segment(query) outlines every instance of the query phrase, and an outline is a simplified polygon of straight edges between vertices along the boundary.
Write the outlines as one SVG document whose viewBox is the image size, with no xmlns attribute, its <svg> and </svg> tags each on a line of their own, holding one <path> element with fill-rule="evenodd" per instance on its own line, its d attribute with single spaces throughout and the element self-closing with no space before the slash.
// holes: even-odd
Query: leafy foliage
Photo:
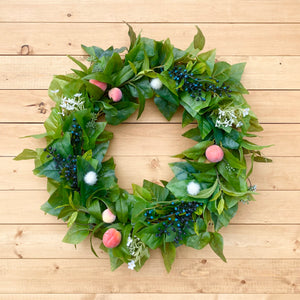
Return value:
<svg viewBox="0 0 300 300">
<path fill-rule="evenodd" d="M 267 146 L 258 146 L 247 139 L 253 135 L 248 132 L 260 132 L 262 128 L 243 96 L 247 91 L 240 82 L 245 63 L 231 65 L 224 61 L 215 62 L 216 50 L 198 54 L 204 48 L 205 38 L 199 27 L 190 46 L 185 50 L 176 49 L 169 40 L 157 41 L 137 35 L 128 23 L 130 44 L 124 59 L 119 55 L 127 49 L 110 47 L 105 50 L 94 46 L 82 48 L 88 55 L 89 66 L 73 57 L 69 57 L 80 69 L 72 69 L 73 73 L 55 76 L 49 87 L 49 95 L 55 104 L 49 117 L 44 124 L 46 132 L 32 137 L 47 139 L 47 148 L 34 150 L 26 149 L 14 160 L 35 159 L 34 174 L 48 178 L 47 188 L 50 196 L 47 202 L 42 205 L 41 210 L 66 222 L 69 229 L 62 241 L 76 245 L 90 236 L 91 251 L 97 256 L 97 249 L 93 248 L 92 238 L 102 239 L 107 229 L 114 228 L 121 233 L 122 239 L 116 248 L 108 248 L 103 244 L 99 247 L 110 256 L 112 271 L 125 263 L 132 269 L 139 270 L 150 256 L 149 249 L 160 248 L 166 269 L 169 273 L 175 259 L 177 246 L 185 245 L 199 250 L 209 244 L 213 251 L 226 263 L 223 251 L 223 238 L 218 231 L 229 223 L 237 211 L 239 202 L 252 201 L 255 187 L 246 183 L 253 169 L 253 161 L 270 162 L 260 152 Z M 175 176 L 168 182 L 163 180 L 161 185 L 145 180 L 143 186 L 133 185 L 133 195 L 120 188 L 115 175 L 113 158 L 104 160 L 113 134 L 105 130 L 107 124 L 117 125 L 128 119 L 137 109 L 139 118 L 144 111 L 146 99 L 152 99 L 165 118 L 170 121 L 179 106 L 183 107 L 182 127 L 195 122 L 195 126 L 183 135 L 197 142 L 194 146 L 176 155 L 181 161 L 169 164 Z M 206 149 L 214 144 L 219 146 L 224 155 L 218 162 L 207 161 Z M 112 100 L 109 91 L 113 88 L 118 88 L 122 96 L 121 101 Z M 103 216 L 103 212 L 108 209 L 117 218 L 109 223 Z M 247 172 L 246 156 L 250 156 L 251 165 Z"/>
</svg>

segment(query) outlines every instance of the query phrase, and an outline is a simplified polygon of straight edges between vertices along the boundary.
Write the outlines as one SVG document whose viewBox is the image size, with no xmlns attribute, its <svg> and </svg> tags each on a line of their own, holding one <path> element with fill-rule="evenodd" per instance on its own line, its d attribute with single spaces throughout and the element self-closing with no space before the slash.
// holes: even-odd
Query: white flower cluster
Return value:
<svg viewBox="0 0 300 300">
<path fill-rule="evenodd" d="M 61 102 L 60 107 L 62 108 L 62 112 L 59 114 L 62 114 L 64 117 L 66 113 L 68 111 L 74 111 L 83 110 L 84 108 L 84 101 L 81 101 L 81 97 L 82 95 L 81 93 L 77 93 L 72 97 L 74 98 L 67 98 L 64 96 L 61 100 Z"/>
<path fill-rule="evenodd" d="M 130 254 L 132 257 L 128 264 L 128 269 L 134 270 L 135 266 L 136 268 L 136 263 L 140 261 L 145 252 L 146 248 L 145 244 L 137 237 L 135 235 L 133 238 L 129 235 L 127 240 L 127 244 L 126 244 Z"/>
<path fill-rule="evenodd" d="M 247 116 L 249 113 L 249 108 L 242 109 L 238 108 L 234 108 L 224 109 L 219 108 L 218 111 L 218 117 L 216 121 L 215 127 L 230 127 L 234 125 L 238 128 L 243 126 L 243 122 L 241 120 L 242 118 Z"/>
</svg>

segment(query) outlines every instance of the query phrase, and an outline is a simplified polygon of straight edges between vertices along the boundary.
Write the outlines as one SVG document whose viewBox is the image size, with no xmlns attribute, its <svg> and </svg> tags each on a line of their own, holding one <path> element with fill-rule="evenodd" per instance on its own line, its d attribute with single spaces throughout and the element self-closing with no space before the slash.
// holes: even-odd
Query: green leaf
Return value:
<svg viewBox="0 0 300 300">
<path fill-rule="evenodd" d="M 133 71 L 135 75 L 137 74 L 137 70 L 135 65 L 130 61 L 128 61 L 129 64 Z"/>
<path fill-rule="evenodd" d="M 129 28 L 128 34 L 130 38 L 130 45 L 129 50 L 131 50 L 135 44 L 137 39 L 136 34 L 133 29 L 131 25 L 128 23 L 124 21 Z"/>
<path fill-rule="evenodd" d="M 258 151 L 263 149 L 266 148 L 273 146 L 275 145 L 260 146 L 255 144 L 251 142 L 246 140 L 242 140 L 241 145 L 244 148 L 248 150 L 258 150 Z"/>
<path fill-rule="evenodd" d="M 195 196 L 189 196 L 196 199 L 203 199 L 208 198 L 213 194 L 216 189 L 218 185 L 218 180 L 216 180 L 214 184 L 211 187 L 204 190 L 202 190 Z"/>
<path fill-rule="evenodd" d="M 155 91 L 160 96 L 154 98 L 154 101 L 156 105 L 160 111 L 165 117 L 167 120 L 171 120 L 172 117 L 177 110 L 179 106 L 179 100 L 177 96 L 170 92 L 168 88 L 164 86 L 160 89 Z"/>
<path fill-rule="evenodd" d="M 68 156 L 73 154 L 73 150 L 71 142 L 71 133 L 67 132 L 66 132 L 63 137 L 58 139 L 51 144 L 52 147 L 56 149 L 57 153 L 61 155 L 65 158 Z"/>
<path fill-rule="evenodd" d="M 161 60 L 161 64 L 164 65 L 164 70 L 167 71 L 173 64 L 174 60 L 173 49 L 173 44 L 172 46 L 169 39 L 166 39 L 163 45 L 162 50 Z"/>
<path fill-rule="evenodd" d="M 110 59 L 109 59 L 105 68 L 103 72 L 103 73 L 107 75 L 111 75 L 113 73 L 117 72 L 121 70 L 123 66 L 123 62 L 119 54 L 117 53 L 113 53 L 113 54 Z"/>
<path fill-rule="evenodd" d="M 224 199 L 222 196 L 217 206 L 217 210 L 220 215 L 223 211 L 224 209 L 224 203 L 225 205 Z"/>
<path fill-rule="evenodd" d="M 154 249 L 160 247 L 163 241 L 163 238 L 161 237 L 157 237 L 156 234 L 158 232 L 158 228 L 160 225 L 161 224 L 156 224 L 151 226 L 150 226 L 143 229 L 138 232 L 137 235 L 149 248 Z"/>
<path fill-rule="evenodd" d="M 136 86 L 137 92 L 138 92 L 139 106 L 139 110 L 137 119 L 139 119 L 142 114 L 143 110 L 144 112 L 145 104 L 145 97 L 142 91 L 139 87 Z"/>
<path fill-rule="evenodd" d="M 254 161 L 259 162 L 267 163 L 272 162 L 272 159 L 267 158 L 262 156 L 255 156 L 254 159 Z"/>
<path fill-rule="evenodd" d="M 156 201 L 165 201 L 167 198 L 169 194 L 169 190 L 166 188 L 154 183 L 147 180 L 144 180 L 143 183 L 143 188 L 144 188 L 151 192 L 152 196 L 158 200 Z"/>
<path fill-rule="evenodd" d="M 197 33 L 194 37 L 194 39 L 190 46 L 187 48 L 186 52 L 192 52 L 194 54 L 193 52 L 195 52 L 195 55 L 204 48 L 205 42 L 205 38 L 202 32 L 198 26 L 196 26 L 197 32 Z M 195 50 L 197 51 L 192 51 Z"/>
<path fill-rule="evenodd" d="M 107 83 L 111 84 L 112 82 L 111 77 L 109 75 L 105 74 L 102 72 L 94 72 L 90 74 L 82 78 L 82 79 L 87 80 L 94 79 L 98 81 Z"/>
<path fill-rule="evenodd" d="M 73 212 L 68 221 L 67 226 L 68 228 L 72 226 L 76 220 L 76 219 L 78 215 L 78 211 L 74 211 L 76 212 Z"/>
<path fill-rule="evenodd" d="M 89 229 L 88 225 L 85 225 L 73 224 L 71 228 L 69 229 L 67 233 L 63 239 L 63 242 L 73 244 L 78 244 L 84 240 L 89 234 Z"/>
<path fill-rule="evenodd" d="M 194 160 L 198 160 L 205 152 L 208 147 L 213 144 L 213 141 L 204 141 L 200 142 L 194 146 L 184 151 L 180 154 L 173 156 L 175 157 L 182 158 L 186 158 L 186 157 Z"/>
<path fill-rule="evenodd" d="M 188 237 L 186 242 L 186 246 L 194 248 L 198 250 L 202 249 L 203 248 L 210 242 L 211 238 L 210 233 L 208 232 L 204 232 L 197 235 L 193 235 Z"/>
<path fill-rule="evenodd" d="M 96 159 L 101 163 L 108 149 L 109 145 L 110 142 L 108 141 L 106 142 L 100 143 L 95 145 L 95 147 L 92 152 L 92 156 L 95 160 Z"/>
<path fill-rule="evenodd" d="M 36 175 L 41 176 L 45 176 L 53 179 L 57 181 L 58 182 L 59 182 L 63 179 L 61 179 L 58 171 L 59 171 L 56 166 L 56 162 L 53 160 L 49 160 L 49 161 L 34 169 L 33 172 Z"/>
<path fill-rule="evenodd" d="M 197 60 L 201 61 L 199 62 L 204 62 L 206 65 L 206 69 L 209 76 L 211 76 L 212 73 L 214 68 L 216 52 L 216 49 L 214 49 L 207 52 L 201 54 L 197 56 Z"/>
<path fill-rule="evenodd" d="M 245 161 L 241 161 L 233 155 L 230 151 L 225 148 L 222 147 L 224 154 L 224 156 L 226 160 L 233 168 L 242 169 L 246 169 L 246 166 Z"/>
<path fill-rule="evenodd" d="M 233 65 L 232 64 L 229 76 L 234 79 L 240 81 L 241 79 L 241 77 L 244 71 L 244 69 L 246 65 L 246 63 L 238 63 Z"/>
<path fill-rule="evenodd" d="M 186 180 L 189 176 L 190 173 L 195 173 L 196 171 L 196 170 L 190 163 L 186 162 L 176 162 L 172 163 L 169 163 L 169 165 L 175 175 L 175 177 L 179 180 Z"/>
<path fill-rule="evenodd" d="M 93 201 L 92 201 L 90 205 L 87 205 L 88 212 L 94 217 L 99 220 L 102 220 L 102 211 L 100 205 L 99 200 L 95 200 Z"/>
<path fill-rule="evenodd" d="M 135 184 L 132 184 L 133 189 L 133 193 L 134 195 L 147 201 L 150 202 L 152 201 L 152 196 L 150 192 L 146 189 Z"/>
<path fill-rule="evenodd" d="M 176 255 L 176 248 L 173 243 L 165 243 L 164 245 L 160 247 L 164 262 L 165 267 L 168 273 L 171 271 L 171 267 L 174 261 L 175 261 Z"/>
<path fill-rule="evenodd" d="M 54 108 L 51 113 L 50 115 L 44 123 L 44 126 L 47 132 L 48 136 L 52 138 L 53 139 L 59 138 L 61 137 L 62 127 L 62 122 L 63 122 L 60 114 L 58 114 L 58 109 Z"/>
<path fill-rule="evenodd" d="M 66 56 L 70 59 L 76 64 L 86 73 L 88 72 L 88 68 L 81 62 L 73 57 L 69 55 Z"/>
<path fill-rule="evenodd" d="M 122 223 L 126 223 L 128 219 L 128 210 L 129 206 L 128 195 L 125 190 L 121 190 L 120 193 L 120 195 L 116 201 L 115 206 L 118 220 Z"/>
<path fill-rule="evenodd" d="M 23 160 L 36 159 L 37 155 L 37 152 L 33 150 L 29 149 L 24 149 L 21 153 L 14 158 L 14 160 Z"/>
<path fill-rule="evenodd" d="M 187 110 L 184 110 L 182 117 L 182 126 L 183 128 L 188 125 L 194 121 L 194 117 L 190 114 L 189 114 Z"/>
<path fill-rule="evenodd" d="M 113 106 L 117 109 L 117 112 L 105 109 L 103 110 L 105 113 L 105 118 L 108 124 L 115 125 L 117 125 L 121 123 L 127 119 L 135 112 L 138 107 L 138 104 L 128 101 L 120 101 L 120 102 Z"/>
<path fill-rule="evenodd" d="M 212 75 L 214 78 L 218 79 L 220 83 L 219 83 L 220 85 L 224 82 L 229 78 L 230 68 L 231 70 L 231 65 L 225 62 L 222 61 L 220 62 L 215 63 L 214 68 Z"/>
<path fill-rule="evenodd" d="M 211 238 L 210 243 L 209 241 L 210 246 L 215 253 L 225 262 L 226 262 L 226 259 L 223 253 L 223 239 L 221 235 L 217 232 L 211 232 L 210 234 Z"/>
</svg>

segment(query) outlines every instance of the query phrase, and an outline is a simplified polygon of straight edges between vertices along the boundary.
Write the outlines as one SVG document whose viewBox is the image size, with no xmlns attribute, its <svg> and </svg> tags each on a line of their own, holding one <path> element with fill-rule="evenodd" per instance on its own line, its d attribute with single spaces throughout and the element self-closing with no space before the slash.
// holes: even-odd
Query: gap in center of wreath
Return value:
<svg viewBox="0 0 300 300">
<path fill-rule="evenodd" d="M 116 126 L 108 125 L 106 129 L 114 133 L 114 136 L 111 142 L 105 159 L 113 156 L 116 166 L 116 174 L 120 187 L 132 192 L 132 183 L 142 185 L 144 179 L 160 184 L 160 180 L 170 180 L 174 176 L 168 164 L 169 163 L 181 160 L 172 156 L 180 153 L 190 147 L 194 146 L 197 142 L 182 136 L 183 133 L 196 126 L 196 124 L 191 124 L 182 129 L 181 121 L 182 115 L 182 111 L 178 111 L 173 117 L 171 121 L 167 121 L 158 110 L 151 99 L 149 99 L 142 115 L 139 120 L 136 119 L 137 115 L 136 113 L 123 123 Z"/>
</svg>

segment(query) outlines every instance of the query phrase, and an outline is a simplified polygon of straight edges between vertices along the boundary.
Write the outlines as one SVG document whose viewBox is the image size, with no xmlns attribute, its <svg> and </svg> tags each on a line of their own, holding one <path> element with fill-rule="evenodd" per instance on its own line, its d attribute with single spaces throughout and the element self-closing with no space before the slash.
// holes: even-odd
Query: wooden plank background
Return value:
<svg viewBox="0 0 300 300">
<path fill-rule="evenodd" d="M 300 287 L 300 167 L 300 75 L 300 0 L 213 0 L 139 0 L 87 0 L 83 1 L 69 0 L 11 0 L 0 2 L 0 205 L 0 299 L 82 299 L 114 300 L 125 299 L 206 299 L 210 300 L 299 299 Z M 49 114 L 52 105 L 46 90 L 53 74 L 66 74 L 73 65 L 64 55 L 70 54 L 84 60 L 81 44 L 105 47 L 128 45 L 127 29 L 122 20 L 132 23 L 133 27 L 147 36 L 158 39 L 169 37 L 176 47 L 186 48 L 195 33 L 194 25 L 199 25 L 206 36 L 206 49 L 217 48 L 218 58 L 232 63 L 247 61 L 243 82 L 250 91 L 247 99 L 266 130 L 254 141 L 264 144 L 276 144 L 263 152 L 275 161 L 271 164 L 256 164 L 252 180 L 258 187 L 257 201 L 247 205 L 241 204 L 238 213 L 228 227 L 224 229 L 226 264 L 219 260 L 210 249 L 197 250 L 181 247 L 178 251 L 176 261 L 170 275 L 165 272 L 159 251 L 152 251 L 152 257 L 139 273 L 132 272 L 124 266 L 111 274 L 108 257 L 99 250 L 100 259 L 94 258 L 86 241 L 75 248 L 60 241 L 66 232 L 66 225 L 50 216 L 45 216 L 39 208 L 47 199 L 45 180 L 32 176 L 33 161 L 16 162 L 11 159 L 25 147 L 38 147 L 44 145 L 43 141 L 18 137 L 43 132 L 42 124 Z M 135 115 L 119 127 L 109 128 L 116 134 L 108 154 L 115 157 L 120 185 L 129 190 L 131 183 L 141 184 L 144 178 L 156 182 L 160 179 L 169 179 L 173 176 L 167 164 L 175 159 L 169 157 L 192 145 L 192 141 L 181 137 L 180 112 L 168 123 L 149 99 L 143 116 L 137 121 Z"/>
</svg>

